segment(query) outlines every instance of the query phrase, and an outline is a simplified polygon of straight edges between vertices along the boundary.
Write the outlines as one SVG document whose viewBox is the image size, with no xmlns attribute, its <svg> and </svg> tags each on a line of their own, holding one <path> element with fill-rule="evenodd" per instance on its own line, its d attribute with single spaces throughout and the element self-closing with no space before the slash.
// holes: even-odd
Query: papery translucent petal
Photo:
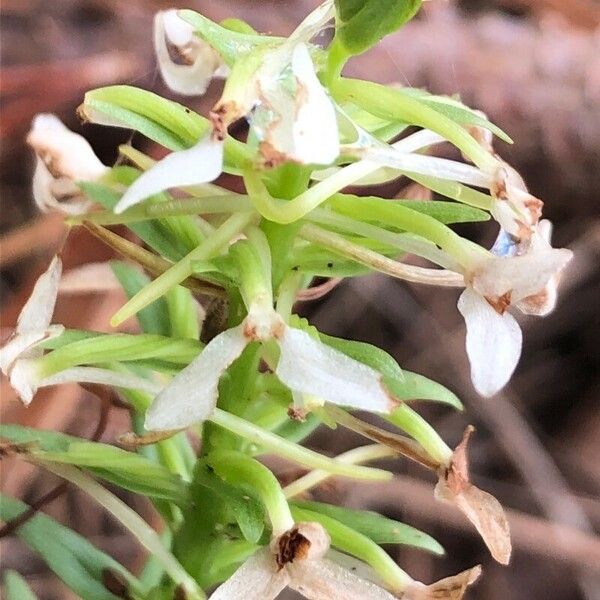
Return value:
<svg viewBox="0 0 600 600">
<path fill-rule="evenodd" d="M 41 342 L 60 335 L 64 332 L 64 327 L 60 325 L 53 325 L 44 330 L 37 330 L 18 334 L 11 338 L 0 350 L 0 370 L 7 376 L 13 364 L 20 358 L 34 358 L 42 355 L 43 350 L 37 347 Z"/>
<path fill-rule="evenodd" d="M 383 386 L 381 373 L 318 341 L 305 332 L 297 329 L 286 327 L 279 340 L 281 354 L 276 371 L 278 378 L 293 391 L 318 397 L 335 404 L 376 412 L 388 413 L 394 408 L 395 402 Z"/>
<path fill-rule="evenodd" d="M 219 379 L 231 363 L 242 353 L 248 341 L 243 334 L 243 326 L 237 326 L 218 335 L 206 346 L 199 356 L 173 378 L 173 379 L 155 399 L 146 414 L 145 429 L 152 431 L 171 430 L 185 428 L 205 420 L 212 414 L 217 400 Z"/>
<path fill-rule="evenodd" d="M 458 307 L 465 320 L 467 330 L 466 339 L 466 347 L 471 367 L 471 377 L 475 388 L 482 396 L 490 396 L 496 393 L 508 382 L 519 360 L 522 342 L 522 332 L 514 317 L 507 312 L 501 315 L 481 296 L 470 288 L 466 288 L 459 298 Z"/>
<path fill-rule="evenodd" d="M 308 42 L 325 28 L 330 21 L 335 17 L 335 9 L 333 0 L 326 0 L 310 13 L 297 27 L 292 33 L 289 38 L 290 41 L 301 41 Z"/>
<path fill-rule="evenodd" d="M 347 569 L 328 559 L 324 558 L 319 560 L 311 560 L 292 563 L 286 567 L 291 577 L 289 587 L 295 590 L 310 600 L 392 600 L 396 597 L 370 581 L 362 579 Z"/>
<path fill-rule="evenodd" d="M 476 566 L 472 568 L 452 576 L 443 579 L 429 585 L 425 585 L 419 582 L 415 582 L 409 586 L 402 596 L 402 600 L 461 600 L 464 596 L 468 587 L 474 583 L 479 577 L 481 573 L 481 566 Z"/>
<path fill-rule="evenodd" d="M 491 298 L 498 298 L 510 292 L 510 302 L 517 302 L 543 289 L 551 278 L 562 270 L 571 259 L 573 255 L 569 249 L 560 249 L 548 248 L 544 250 L 529 252 L 520 256 L 508 257 L 493 257 L 484 262 L 476 271 L 472 281 L 472 286 L 480 295 Z"/>
<path fill-rule="evenodd" d="M 274 600 L 287 585 L 289 580 L 287 569 L 278 570 L 274 555 L 267 547 L 259 550 L 244 562 L 231 577 L 214 591 L 209 600 Z"/>
<path fill-rule="evenodd" d="M 222 171 L 223 155 L 223 142 L 212 140 L 209 136 L 202 138 L 193 148 L 171 153 L 139 177 L 129 188 L 115 207 L 115 212 L 119 213 L 149 197 L 170 188 L 196 185 L 212 181 L 218 177 Z"/>
<path fill-rule="evenodd" d="M 194 35 L 192 26 L 177 15 L 177 9 L 166 10 L 156 13 L 154 20 L 154 46 L 160 72 L 163 79 L 169 88 L 178 93 L 191 96 L 204 94 L 210 82 L 222 65 L 219 54 L 211 47 L 202 40 Z M 182 63 L 174 62 L 169 52 L 168 44 L 174 47 L 181 57 Z"/>
</svg>

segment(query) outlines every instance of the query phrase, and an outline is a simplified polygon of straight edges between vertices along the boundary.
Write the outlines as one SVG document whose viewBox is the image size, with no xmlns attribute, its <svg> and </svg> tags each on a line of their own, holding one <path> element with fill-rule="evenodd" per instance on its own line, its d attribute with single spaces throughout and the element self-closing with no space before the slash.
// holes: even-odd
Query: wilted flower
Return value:
<svg viewBox="0 0 600 600">
<path fill-rule="evenodd" d="M 56 209 L 72 215 L 85 213 L 91 205 L 90 201 L 85 199 L 76 185 L 78 181 L 94 181 L 106 173 L 109 168 L 102 164 L 85 138 L 71 131 L 54 114 L 38 114 L 33 121 L 32 128 L 27 137 L 27 142 L 36 153 L 36 165 L 33 181 L 33 193 L 35 202 L 40 209 L 45 212 L 51 209 Z"/>
<path fill-rule="evenodd" d="M 469 479 L 467 449 L 468 443 L 474 428 L 468 427 L 461 442 L 455 450 L 449 466 L 442 470 L 435 492 L 438 499 L 454 505 L 462 512 L 475 527 L 482 537 L 493 557 L 502 564 L 508 564 L 511 553 L 511 546 L 509 525 L 502 507 L 496 498 L 473 485 Z"/>
<path fill-rule="evenodd" d="M 216 405 L 219 378 L 250 342 L 274 340 L 279 346 L 280 356 L 275 373 L 286 386 L 298 395 L 305 395 L 336 404 L 382 413 L 390 412 L 397 403 L 384 387 L 381 374 L 373 369 L 322 343 L 304 331 L 288 326 L 275 311 L 251 306 L 248 315 L 243 323 L 216 336 L 205 348 L 198 357 L 182 370 L 156 398 L 147 413 L 145 426 L 149 430 L 171 430 L 183 428 L 203 421 L 210 417 Z"/>
<path fill-rule="evenodd" d="M 191 96 L 204 94 L 209 84 L 214 77 L 225 76 L 229 73 L 218 52 L 200 38 L 194 35 L 193 27 L 178 16 L 176 8 L 164 11 L 159 11 L 154 18 L 154 46 L 161 75 L 167 86 L 174 91 L 181 94 Z"/>
<path fill-rule="evenodd" d="M 71 382 L 81 382 L 96 383 L 138 389 L 151 393 L 157 393 L 160 388 L 154 382 L 132 375 L 118 373 L 105 369 L 90 367 L 77 367 L 46 373 L 40 361 L 44 352 L 40 345 L 44 341 L 60 335 L 64 332 L 64 326 L 51 323 L 58 292 L 63 263 L 55 256 L 46 272 L 38 278 L 31 295 L 21 311 L 14 334 L 0 350 L 0 368 L 3 374 L 9 377 L 11 385 L 25 404 L 30 403 L 39 387 Z"/>
</svg>

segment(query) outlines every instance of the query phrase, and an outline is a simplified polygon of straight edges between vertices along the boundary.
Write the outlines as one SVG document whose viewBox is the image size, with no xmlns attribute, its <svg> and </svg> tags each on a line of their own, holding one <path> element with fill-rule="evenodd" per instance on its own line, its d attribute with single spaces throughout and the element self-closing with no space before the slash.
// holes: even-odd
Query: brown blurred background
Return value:
<svg viewBox="0 0 600 600">
<path fill-rule="evenodd" d="M 490 600 L 572 600 L 600 598 L 600 382 L 599 373 L 600 235 L 600 2 L 596 0 L 437 0 L 426 3 L 418 18 L 351 66 L 352 75 L 428 88 L 437 93 L 461 93 L 463 101 L 483 110 L 515 139 L 513 148 L 498 142 L 498 151 L 522 172 L 533 193 L 545 200 L 545 215 L 555 222 L 555 244 L 572 248 L 577 256 L 563 281 L 561 299 L 556 311 L 545 320 L 522 319 L 525 337 L 523 357 L 510 388 L 492 400 L 479 399 L 471 389 L 464 350 L 464 327 L 455 308 L 456 291 L 423 289 L 376 275 L 343 283 L 325 299 L 298 308 L 325 332 L 379 344 L 396 356 L 402 366 L 444 382 L 462 398 L 467 408 L 465 415 L 424 405 L 421 409 L 453 446 L 469 421 L 478 427 L 471 451 L 473 480 L 499 498 L 510 514 L 515 552 L 509 568 L 495 566 L 471 528 L 456 512 L 433 502 L 431 478 L 402 460 L 393 462 L 399 478 L 387 486 L 369 486 L 337 482 L 318 492 L 317 497 L 378 510 L 428 531 L 447 548 L 447 558 L 437 559 L 405 549 L 389 550 L 413 576 L 428 582 L 480 562 L 486 573 L 469 597 Z M 2 338 L 7 337 L 33 281 L 66 237 L 59 216 L 37 214 L 29 189 L 33 160 L 22 141 L 36 112 L 57 112 L 69 126 L 85 134 L 106 164 L 116 159 L 116 145 L 131 138 L 128 132 L 79 125 L 73 113 L 86 89 L 112 83 L 130 83 L 173 97 L 157 77 L 151 45 L 151 21 L 154 11 L 172 6 L 158 0 L 3 0 L 1 30 L 1 256 L 0 261 Z M 3 378 L 1 385 L 3 420 L 91 436 L 100 412 L 96 399 L 75 387 L 44 390 L 27 410 L 21 408 Z M 84 497 L 71 489 L 43 509 L 134 569 L 139 568 L 143 556 L 134 541 Z M 246 19 L 259 30 L 287 34 L 316 1 L 190 0 L 184 4 L 217 19 L 235 15 Z M 108 330 L 108 318 L 124 298 L 115 292 L 98 295 L 62 295 L 55 319 L 65 325 Z M 3 567 L 20 570 L 43 600 L 72 598 L 59 581 L 13 536 L 0 540 Z M 2 490 L 32 503 L 57 483 L 49 476 L 10 460 L 2 463 Z M 82 231 L 71 232 L 64 253 L 66 268 L 111 256 L 106 250 Z M 334 435 L 317 432 L 308 443 L 333 455 L 360 442 L 353 435 L 339 431 Z M 108 441 L 128 427 L 126 412 L 113 408 L 102 439 Z M 488 245 L 496 235 L 493 224 L 462 228 L 460 232 Z M 204 99 L 185 101 L 204 112 L 219 95 L 215 85 Z M 155 519 L 143 500 L 124 495 L 150 521 Z M 158 151 L 136 135 L 133 143 L 149 152 Z"/>
</svg>

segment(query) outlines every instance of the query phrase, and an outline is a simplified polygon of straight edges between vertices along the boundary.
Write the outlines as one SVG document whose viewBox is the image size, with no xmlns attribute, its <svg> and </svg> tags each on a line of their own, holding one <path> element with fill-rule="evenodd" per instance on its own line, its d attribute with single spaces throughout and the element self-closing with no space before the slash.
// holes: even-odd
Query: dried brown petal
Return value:
<svg viewBox="0 0 600 600">
<path fill-rule="evenodd" d="M 481 566 L 476 566 L 452 576 L 443 579 L 430 585 L 425 585 L 418 582 L 411 584 L 402 597 L 402 600 L 461 600 L 464 596 L 468 587 L 478 579 L 481 573 Z"/>
<path fill-rule="evenodd" d="M 509 527 L 503 508 L 495 497 L 471 484 L 469 480 L 467 450 L 468 442 L 474 428 L 470 427 L 465 431 L 463 439 L 455 451 L 450 466 L 441 475 L 435 490 L 436 498 L 455 505 L 475 527 L 480 534 L 495 560 L 502 564 L 508 564 L 511 553 L 511 545 Z"/>
</svg>

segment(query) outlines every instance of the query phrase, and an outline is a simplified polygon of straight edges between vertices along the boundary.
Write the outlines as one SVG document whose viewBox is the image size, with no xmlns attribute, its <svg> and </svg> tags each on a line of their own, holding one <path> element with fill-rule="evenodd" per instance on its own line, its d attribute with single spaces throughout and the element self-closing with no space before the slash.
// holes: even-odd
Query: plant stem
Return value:
<svg viewBox="0 0 600 600">
<path fill-rule="evenodd" d="M 236 213 L 227 219 L 212 235 L 208 237 L 196 248 L 130 299 L 111 319 L 111 326 L 117 326 L 160 297 L 175 285 L 179 284 L 193 273 L 193 262 L 207 260 L 217 253 L 236 235 L 255 219 L 256 215 L 252 213 Z"/>
<path fill-rule="evenodd" d="M 332 459 L 288 441 L 249 422 L 223 410 L 216 408 L 210 420 L 214 423 L 243 438 L 273 453 L 298 463 L 309 468 L 325 470 L 332 475 L 339 475 L 355 479 L 381 481 L 392 479 L 392 473 L 383 470 L 364 467 L 358 467 Z"/>
</svg>

